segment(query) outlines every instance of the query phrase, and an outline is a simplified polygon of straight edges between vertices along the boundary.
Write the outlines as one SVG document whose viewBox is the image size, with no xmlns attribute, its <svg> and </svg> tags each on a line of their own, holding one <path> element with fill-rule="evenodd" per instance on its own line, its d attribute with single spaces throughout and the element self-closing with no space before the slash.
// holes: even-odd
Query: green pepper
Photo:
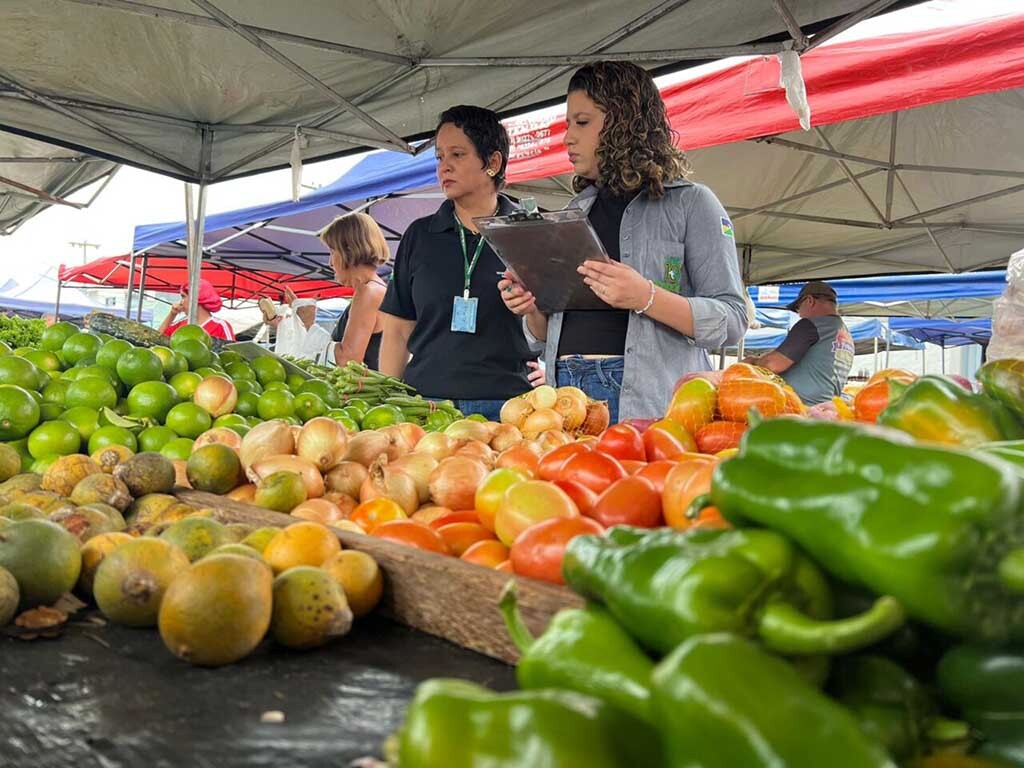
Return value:
<svg viewBox="0 0 1024 768">
<path fill-rule="evenodd" d="M 435 679 L 421 683 L 408 709 L 403 727 L 385 748 L 390 765 L 400 768 L 551 768 L 638 768 L 665 765 L 661 738 L 654 728 L 598 699 L 569 691 L 549 689 L 499 694 L 465 680 Z"/>
<path fill-rule="evenodd" d="M 561 610 L 551 619 L 545 633 L 534 639 L 518 611 L 515 581 L 510 581 L 503 592 L 499 604 L 511 637 L 521 653 L 517 666 L 517 679 L 522 689 L 561 688 L 595 696 L 643 720 L 651 721 L 649 683 L 654 664 L 604 608 L 591 604 L 583 608 L 569 608 Z"/>
<path fill-rule="evenodd" d="M 655 530 L 615 527 L 605 536 L 578 536 L 569 543 L 563 562 L 563 575 L 567 584 L 586 598 L 603 603 L 624 628 L 646 647 L 665 654 L 690 637 L 701 633 L 726 631 L 756 637 L 768 648 L 787 655 L 835 654 L 872 644 L 901 626 L 905 616 L 897 601 L 882 597 L 868 611 L 850 618 L 833 620 L 831 592 L 820 570 L 782 535 L 768 530 Z"/>
<path fill-rule="evenodd" d="M 999 359 L 987 362 L 978 369 L 976 376 L 982 387 L 985 394 L 1000 402 L 1012 411 L 1017 417 L 1024 418 L 1024 361 L 1016 359 Z"/>
<path fill-rule="evenodd" d="M 787 663 L 766 653 L 747 640 L 728 634 L 699 635 L 686 641 L 660 663 L 652 675 L 654 711 L 661 725 L 670 768 L 836 768 L 896 768 L 881 745 L 863 733 L 853 715 L 803 680 Z"/>
<path fill-rule="evenodd" d="M 845 582 L 898 598 L 912 617 L 959 637 L 997 642 L 1024 640 L 1024 517 L 1021 513 L 1022 480 L 1011 466 L 995 458 L 937 446 L 918 446 L 897 431 L 841 423 L 791 419 L 766 420 L 746 432 L 738 454 L 715 467 L 709 499 L 732 524 L 762 524 L 790 537 L 828 571 Z"/>
<path fill-rule="evenodd" d="M 938 665 L 936 679 L 944 698 L 955 707 L 979 734 L 981 741 L 977 754 L 1017 766 L 1024 766 L 1024 648 L 1012 649 L 1000 649 L 963 644 L 947 652 Z"/>
<path fill-rule="evenodd" d="M 954 382 L 943 377 L 925 376 L 912 383 L 897 400 L 882 411 L 878 418 L 879 424 L 896 428 L 920 440 L 944 444 L 971 447 L 990 442 L 1023 438 L 1024 431 L 1012 412 L 1001 403 L 986 396 L 969 392 Z"/>
</svg>

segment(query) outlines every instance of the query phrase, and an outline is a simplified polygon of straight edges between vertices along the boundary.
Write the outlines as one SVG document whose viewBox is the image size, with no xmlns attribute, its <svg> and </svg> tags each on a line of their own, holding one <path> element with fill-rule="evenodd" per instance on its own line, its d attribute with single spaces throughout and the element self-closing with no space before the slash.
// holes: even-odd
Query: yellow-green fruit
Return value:
<svg viewBox="0 0 1024 768">
<path fill-rule="evenodd" d="M 255 529 L 239 542 L 245 545 L 251 547 L 262 554 L 270 540 L 277 534 L 280 529 L 273 527 L 262 527 Z"/>
<path fill-rule="evenodd" d="M 113 532 L 117 530 L 116 524 L 104 512 L 86 507 L 79 507 L 68 510 L 64 510 L 50 516 L 50 520 L 58 524 L 72 534 L 83 544 L 99 534 Z"/>
<path fill-rule="evenodd" d="M 114 507 L 120 512 L 124 512 L 132 502 L 132 496 L 128 488 L 122 481 L 115 477 L 102 472 L 90 475 L 79 481 L 70 494 L 69 499 L 78 506 L 94 503 L 101 503 Z"/>
<path fill-rule="evenodd" d="M 74 587 L 80 573 L 81 563 L 78 540 L 63 528 L 48 520 L 29 519 L 12 523 L 0 530 L 0 567 L 6 568 L 18 582 L 20 593 L 20 605 L 22 609 L 51 604 Z"/>
<path fill-rule="evenodd" d="M 210 553 L 215 548 L 231 542 L 231 538 L 224 525 L 210 518 L 200 517 L 193 517 L 180 520 L 167 527 L 160 535 L 161 539 L 171 542 L 183 550 L 192 563 Z"/>
<path fill-rule="evenodd" d="M 4 568 L 0 566 L 0 628 L 6 626 L 14 617 L 17 612 L 19 601 L 19 589 L 17 581 L 11 573 Z"/>
<path fill-rule="evenodd" d="M 256 505 L 281 512 L 287 513 L 307 499 L 307 489 L 300 475 L 296 473 L 282 470 L 269 475 L 260 482 L 255 494 L 254 500 Z"/>
<path fill-rule="evenodd" d="M 15 502 L 4 505 L 0 508 L 0 517 L 13 521 L 28 519 L 44 519 L 48 516 L 36 506 L 19 502 Z"/>
<path fill-rule="evenodd" d="M 133 497 L 154 493 L 169 493 L 175 485 L 176 474 L 171 460 L 159 453 L 153 452 L 143 452 L 135 455 L 125 460 L 114 469 L 113 476 L 124 482 Z"/>
<path fill-rule="evenodd" d="M 82 566 L 76 590 L 84 598 L 91 599 L 93 594 L 93 584 L 96 571 L 103 559 L 121 545 L 136 540 L 131 535 L 120 532 L 111 532 L 95 536 L 84 544 L 81 549 Z"/>
<path fill-rule="evenodd" d="M 123 516 L 117 508 L 101 502 L 93 502 L 95 503 L 86 504 L 79 506 L 79 509 L 88 509 L 97 511 L 105 515 L 112 522 L 114 531 L 124 531 L 127 526 Z"/>
<path fill-rule="evenodd" d="M 159 519 L 162 513 L 179 503 L 176 497 L 168 494 L 148 494 L 138 498 L 131 504 L 125 517 L 127 524 L 135 528 L 145 529 L 156 523 Z"/>
<path fill-rule="evenodd" d="M 156 624 L 161 602 L 169 585 L 188 570 L 189 559 L 182 550 L 169 542 L 154 538 L 139 538 L 121 545 L 103 559 L 95 573 L 93 587 L 93 595 L 100 610 L 113 622 L 130 626 L 152 626 Z"/>
<path fill-rule="evenodd" d="M 242 523 L 230 523 L 225 526 L 226 531 L 232 542 L 240 543 L 254 530 L 253 526 Z"/>
<path fill-rule="evenodd" d="M 5 481 L 19 473 L 21 468 L 21 458 L 15 449 L 5 443 L 0 443 L 0 482 Z"/>
<path fill-rule="evenodd" d="M 343 591 L 334 579 L 322 569 L 309 566 L 299 566 L 285 571 L 276 577 L 273 586 L 273 614 L 271 624 L 271 633 L 276 642 L 290 648 L 303 649 L 312 648 L 324 644 L 333 638 L 343 636 L 350 630 L 353 616 Z"/>
<path fill-rule="evenodd" d="M 355 550 L 345 550 L 338 553 L 324 563 L 322 567 L 342 588 L 354 616 L 358 618 L 368 614 L 380 601 L 383 591 L 383 578 L 377 562 L 367 553 Z"/>
<path fill-rule="evenodd" d="M 15 475 L 0 485 L 0 495 L 12 500 L 16 500 L 14 497 L 18 494 L 37 490 L 41 489 L 42 477 L 32 472 L 25 472 Z"/>
<path fill-rule="evenodd" d="M 74 505 L 69 499 L 54 492 L 50 491 L 39 490 L 25 493 L 20 495 L 16 498 L 17 503 L 30 505 L 39 509 L 47 515 L 52 515 L 62 511 L 73 509 Z"/>
<path fill-rule="evenodd" d="M 224 494 L 236 487 L 244 478 L 241 463 L 235 450 L 224 444 L 212 443 L 196 449 L 188 459 L 186 467 L 187 478 L 191 486 L 198 490 L 219 494 Z"/>
<path fill-rule="evenodd" d="M 253 548 L 240 543 L 230 543 L 222 545 L 211 551 L 207 557 L 211 557 L 223 554 L 233 554 L 252 558 L 262 562 L 269 567 L 262 558 L 261 554 Z"/>
<path fill-rule="evenodd" d="M 218 666 L 235 662 L 252 652 L 264 637 L 271 621 L 273 577 L 269 569 L 254 558 L 226 554 L 206 558 L 196 563 L 177 579 L 168 590 L 160 610 L 158 627 L 162 638 L 169 650 L 181 659 L 200 666 Z"/>
<path fill-rule="evenodd" d="M 102 472 L 100 466 L 89 457 L 83 454 L 74 454 L 59 457 L 46 471 L 42 479 L 41 488 L 58 494 L 62 496 L 69 496 L 78 483 L 84 478 L 90 475 Z"/>
<path fill-rule="evenodd" d="M 102 471 L 109 474 L 113 473 L 114 469 L 129 458 L 135 454 L 130 448 L 123 445 L 117 444 L 112 444 L 99 449 L 92 454 L 91 458 L 101 467 Z"/>
</svg>

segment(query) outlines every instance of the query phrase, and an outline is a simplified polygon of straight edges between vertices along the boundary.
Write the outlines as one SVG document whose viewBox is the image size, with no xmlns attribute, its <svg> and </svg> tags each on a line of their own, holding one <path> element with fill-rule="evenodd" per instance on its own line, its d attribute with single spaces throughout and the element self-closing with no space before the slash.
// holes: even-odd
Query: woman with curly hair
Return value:
<svg viewBox="0 0 1024 768">
<path fill-rule="evenodd" d="M 608 307 L 600 310 L 574 310 L 545 315 L 538 310 L 533 295 L 509 275 L 498 284 L 509 310 L 524 317 L 528 339 L 543 343 L 549 384 L 578 386 L 593 398 L 607 400 L 612 420 L 655 417 L 664 412 L 677 379 L 685 373 L 711 368 L 708 351 L 738 342 L 746 328 L 746 311 L 731 221 L 716 196 L 705 186 L 686 180 L 689 167 L 685 154 L 675 146 L 664 103 L 650 74 L 628 62 L 600 62 L 582 67 L 571 78 L 568 90 L 565 144 L 575 172 L 573 205 L 585 210 L 611 262 L 587 261 L 579 268 L 585 282 Z"/>
</svg>

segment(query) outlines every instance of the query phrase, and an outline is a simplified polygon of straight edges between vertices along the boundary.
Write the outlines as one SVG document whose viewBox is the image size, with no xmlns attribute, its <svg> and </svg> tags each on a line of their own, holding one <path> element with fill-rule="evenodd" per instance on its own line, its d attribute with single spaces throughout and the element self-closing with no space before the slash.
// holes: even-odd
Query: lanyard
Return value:
<svg viewBox="0 0 1024 768">
<path fill-rule="evenodd" d="M 472 275 L 482 251 L 484 244 L 484 240 L 481 234 L 471 262 L 469 259 L 466 243 L 465 231 L 465 227 L 457 220 L 460 238 L 460 242 L 464 261 L 464 288 L 463 297 L 469 299 L 470 283 Z"/>
</svg>

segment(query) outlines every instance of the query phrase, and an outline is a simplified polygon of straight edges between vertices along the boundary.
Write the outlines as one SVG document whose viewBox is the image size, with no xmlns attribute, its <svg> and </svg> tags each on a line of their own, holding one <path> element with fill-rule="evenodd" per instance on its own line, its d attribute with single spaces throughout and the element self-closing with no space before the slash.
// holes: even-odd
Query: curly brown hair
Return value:
<svg viewBox="0 0 1024 768">
<path fill-rule="evenodd" d="M 597 183 L 618 195 L 630 195 L 644 188 L 649 196 L 656 199 L 664 195 L 664 184 L 684 177 L 691 169 L 686 154 L 675 146 L 676 134 L 669 123 L 665 106 L 653 79 L 647 71 L 633 63 L 621 61 L 606 61 L 586 65 L 575 72 L 569 83 L 568 92 L 583 91 L 605 112 L 597 153 L 601 177 Z M 578 192 L 593 184 L 593 180 L 577 176 L 573 180 L 573 188 Z"/>
</svg>

